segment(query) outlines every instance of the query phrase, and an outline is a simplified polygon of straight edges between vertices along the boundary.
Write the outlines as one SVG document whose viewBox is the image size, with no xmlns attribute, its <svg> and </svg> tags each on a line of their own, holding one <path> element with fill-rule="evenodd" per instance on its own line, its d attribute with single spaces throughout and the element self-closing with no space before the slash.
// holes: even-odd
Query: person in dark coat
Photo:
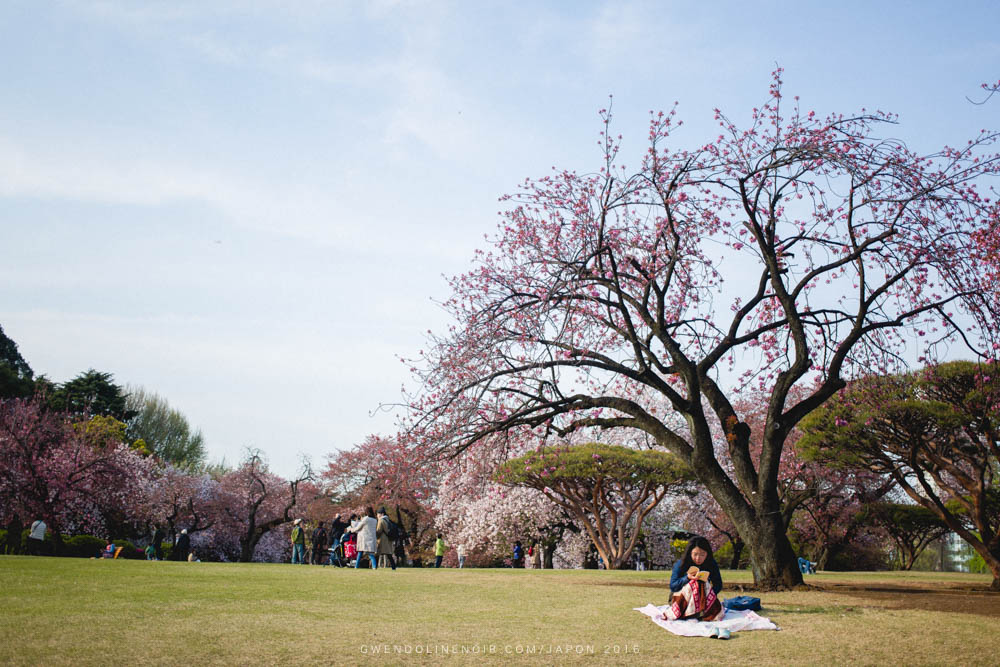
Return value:
<svg viewBox="0 0 1000 667">
<path fill-rule="evenodd" d="M 394 544 L 394 552 L 395 558 L 399 566 L 407 566 L 406 546 L 409 542 L 409 535 L 403 530 L 402 526 L 398 526 L 397 535 Z"/>
<path fill-rule="evenodd" d="M 713 588 L 716 593 L 721 591 L 723 584 L 719 567 L 714 557 L 711 545 L 706 538 L 699 536 L 694 536 L 688 542 L 687 548 L 682 558 L 677 561 L 673 568 L 670 583 L 671 593 L 677 593 L 689 582 L 690 578 L 688 572 L 692 566 L 699 570 L 707 571 Z"/>
<path fill-rule="evenodd" d="M 345 530 L 349 524 L 343 521 L 340 514 L 337 514 L 331 523 L 328 533 L 330 545 L 335 545 L 340 542 Z"/>
<path fill-rule="evenodd" d="M 160 525 L 157 524 L 152 538 L 151 545 L 154 550 L 154 556 L 156 560 L 163 560 L 163 554 L 162 543 L 165 536 L 164 532 Z"/>
<path fill-rule="evenodd" d="M 183 561 L 187 561 L 190 548 L 190 539 L 187 532 L 187 529 L 183 529 L 173 548 L 172 555 L 172 560 Z"/>
<path fill-rule="evenodd" d="M 324 523 L 321 521 L 313 532 L 311 537 L 312 549 L 312 564 L 321 565 L 325 563 L 328 555 L 327 550 L 327 543 L 328 535 Z"/>
<path fill-rule="evenodd" d="M 19 515 L 13 513 L 6 526 L 7 536 L 6 534 L 5 552 L 12 555 L 21 553 L 21 544 L 22 534 L 24 527 Z"/>
</svg>

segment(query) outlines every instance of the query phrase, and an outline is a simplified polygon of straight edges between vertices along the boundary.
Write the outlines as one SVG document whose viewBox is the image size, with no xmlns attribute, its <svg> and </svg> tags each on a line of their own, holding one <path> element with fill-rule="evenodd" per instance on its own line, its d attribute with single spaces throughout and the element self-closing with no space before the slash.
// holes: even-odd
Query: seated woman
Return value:
<svg viewBox="0 0 1000 667">
<path fill-rule="evenodd" d="M 689 581 L 687 574 L 692 565 L 709 572 L 709 580 L 717 594 L 721 591 L 723 584 L 719 568 L 714 558 L 711 545 L 705 537 L 695 536 L 689 540 L 684 556 L 674 564 L 670 584 L 671 591 L 675 593 L 680 591 Z"/>
<path fill-rule="evenodd" d="M 672 573 L 670 584 L 671 592 L 671 607 L 664 614 L 664 618 L 671 620 L 695 619 L 708 621 L 721 620 L 726 613 L 716 594 L 722 587 L 721 574 L 712 554 L 711 546 L 705 537 L 695 536 L 689 542 L 684 556 L 675 563 Z"/>
</svg>

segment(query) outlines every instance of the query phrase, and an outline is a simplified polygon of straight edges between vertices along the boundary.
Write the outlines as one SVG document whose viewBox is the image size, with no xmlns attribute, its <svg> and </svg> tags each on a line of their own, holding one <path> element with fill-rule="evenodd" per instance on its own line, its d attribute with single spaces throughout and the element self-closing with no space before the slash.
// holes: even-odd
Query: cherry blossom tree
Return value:
<svg viewBox="0 0 1000 667">
<path fill-rule="evenodd" d="M 833 469 L 800 453 L 797 446 L 803 432 L 795 427 L 787 436 L 779 464 L 777 486 L 781 517 L 786 529 L 794 523 L 798 541 L 811 549 L 811 560 L 817 561 L 819 569 L 826 569 L 828 563 L 866 527 L 864 507 L 881 499 L 895 487 L 895 482 L 889 477 L 862 470 Z M 756 460 L 762 452 L 769 397 L 766 393 L 750 389 L 734 400 L 735 407 L 751 430 L 750 453 Z M 716 512 L 710 512 L 715 531 L 727 536 L 734 546 L 734 558 L 742 541 L 732 524 Z M 724 468 L 731 472 L 732 464 L 728 457 L 728 440 L 731 436 L 718 434 L 715 454 Z M 808 387 L 794 387 L 789 394 L 789 399 L 795 401 L 805 398 Z"/>
<path fill-rule="evenodd" d="M 559 561 L 574 568 L 582 563 L 579 546 L 571 538 L 582 530 L 564 510 L 546 498 L 542 492 L 528 487 L 507 487 L 495 482 L 493 476 L 505 459 L 498 455 L 498 449 L 480 443 L 452 459 L 442 462 L 443 473 L 434 502 L 436 528 L 444 534 L 451 545 L 463 545 L 473 562 L 494 562 L 510 557 L 514 541 L 519 540 L 528 544 L 537 543 L 541 550 L 541 565 L 547 569 L 552 568 Z"/>
<path fill-rule="evenodd" d="M 196 534 L 209 529 L 224 519 L 219 481 L 207 474 L 190 472 L 168 463 L 157 469 L 146 497 L 149 505 L 147 513 L 151 522 L 166 524 L 168 534 L 172 542 L 176 542 L 177 535 L 181 529 L 186 529 L 193 538 Z"/>
<path fill-rule="evenodd" d="M 311 483 L 312 471 L 306 462 L 303 469 L 295 479 L 288 481 L 270 472 L 260 452 L 250 451 L 245 459 L 237 469 L 224 475 L 220 481 L 220 494 L 222 498 L 222 509 L 228 519 L 229 533 L 239 536 L 239 562 L 249 562 L 253 561 L 257 546 L 266 535 L 293 520 L 292 510 L 320 492 Z"/>
<path fill-rule="evenodd" d="M 152 461 L 113 437 L 116 431 L 103 421 L 94 426 L 88 422 L 72 424 L 66 414 L 53 410 L 41 396 L 28 399 L 11 399 L 0 401 L 0 506 L 24 516 L 43 518 L 54 535 L 56 550 L 60 547 L 62 534 L 85 532 L 107 536 L 109 521 L 138 521 L 142 519 L 143 495 L 152 472 Z"/>
<path fill-rule="evenodd" d="M 1000 366 L 996 363 L 948 362 L 914 373 L 890 376 L 872 376 L 855 382 L 802 423 L 805 431 L 804 446 L 813 448 L 814 456 L 843 466 L 864 468 L 891 477 L 912 500 L 936 515 L 981 555 L 995 577 L 991 587 L 1000 591 L 1000 399 Z"/>
<path fill-rule="evenodd" d="M 370 435 L 360 444 L 350 449 L 340 451 L 330 456 L 327 468 L 320 477 L 332 501 L 341 506 L 361 508 L 384 506 L 409 536 L 411 546 L 416 548 L 433 543 L 434 499 L 441 474 L 440 463 L 416 450 L 410 443 L 400 436 L 388 437 Z"/>
<path fill-rule="evenodd" d="M 455 324 L 410 365 L 421 389 L 409 396 L 412 435 L 453 454 L 488 436 L 541 428 L 562 435 L 594 426 L 639 429 L 687 463 L 731 519 L 749 549 L 757 586 L 767 589 L 800 585 L 802 580 L 786 530 L 777 481 L 786 440 L 799 421 L 834 395 L 858 369 L 892 369 L 901 363 L 911 336 L 923 341 L 921 356 L 930 359 L 955 338 L 981 352 L 996 343 L 996 287 L 975 255 L 978 234 L 997 225 L 999 205 L 980 191 L 1000 170 L 995 133 L 985 132 L 961 146 L 921 155 L 883 134 L 897 119 L 883 112 L 819 115 L 785 99 L 778 70 L 765 104 L 753 110 L 744 128 L 718 110 L 719 136 L 694 149 L 667 149 L 676 121 L 675 112 L 651 114 L 648 148 L 626 168 L 621 137 L 611 131 L 611 111 L 602 111 L 601 164 L 595 172 L 559 171 L 525 183 L 518 193 L 507 198 L 499 233 L 469 272 L 452 280 L 453 296 L 444 304 Z M 751 451 L 752 430 L 732 400 L 751 383 L 769 396 L 757 455 Z M 713 447 L 713 425 L 726 434 L 731 473 L 722 466 Z M 684 418 L 679 427 L 656 408 L 661 400 Z M 802 398 L 789 399 L 795 387 L 807 388 Z"/>
<path fill-rule="evenodd" d="M 678 505 L 681 523 L 685 531 L 704 536 L 717 548 L 728 542 L 732 545 L 731 569 L 738 569 L 746 545 L 732 520 L 707 489 L 702 486 L 693 498 L 680 498 Z M 781 455 L 776 485 L 782 522 L 787 529 L 796 511 L 816 493 L 816 480 L 823 477 L 826 471 L 822 466 L 805 462 L 796 455 L 794 445 L 801 433 L 794 429 L 787 438 Z M 751 458 L 759 460 L 763 447 L 763 435 L 766 423 L 769 395 L 752 387 L 733 399 L 734 409 L 741 415 L 751 434 L 749 445 Z M 729 446 L 734 437 L 713 423 L 712 428 L 716 458 L 728 475 L 735 476 L 735 468 L 729 456 Z M 797 386 L 790 393 L 791 399 L 801 399 L 805 392 Z"/>
<path fill-rule="evenodd" d="M 865 510 L 870 504 L 882 501 L 897 485 L 891 477 L 864 470 L 831 468 L 815 463 L 809 467 L 814 473 L 811 481 L 812 495 L 804 501 L 794 523 L 799 540 L 810 550 L 810 560 L 816 561 L 818 569 L 823 570 L 846 548 L 856 541 L 857 537 L 871 528 L 870 517 Z"/>
</svg>

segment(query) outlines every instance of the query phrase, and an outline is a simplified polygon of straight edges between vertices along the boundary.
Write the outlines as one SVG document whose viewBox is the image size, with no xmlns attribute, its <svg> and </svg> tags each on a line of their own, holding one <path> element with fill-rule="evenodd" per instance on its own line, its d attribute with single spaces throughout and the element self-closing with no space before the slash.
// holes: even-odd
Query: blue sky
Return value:
<svg viewBox="0 0 1000 667">
<path fill-rule="evenodd" d="M 613 93 L 616 124 L 630 150 L 641 151 L 647 113 L 680 102 L 678 143 L 692 147 L 712 137 L 714 106 L 741 120 L 764 99 L 775 62 L 785 68 L 785 91 L 819 112 L 881 109 L 901 114 L 896 135 L 920 151 L 963 142 L 983 127 L 1000 127 L 999 105 L 974 106 L 980 83 L 1000 79 L 1000 5 L 987 2 L 741 2 L 344 2 L 6 1 L 0 5 L 0 55 L 5 69 L 0 94 L 0 321 L 36 372 L 62 382 L 91 367 L 160 393 L 204 432 L 212 459 L 238 460 L 247 445 L 262 448 L 278 473 L 291 474 L 301 453 L 321 465 L 325 454 L 394 428 L 391 414 L 369 415 L 380 403 L 396 401 L 408 375 L 396 356 L 416 353 L 428 329 L 441 330 L 447 323 L 436 303 L 448 295 L 444 276 L 462 272 L 497 222 L 498 196 L 555 166 L 587 171 L 597 166 L 598 111 Z"/>
</svg>

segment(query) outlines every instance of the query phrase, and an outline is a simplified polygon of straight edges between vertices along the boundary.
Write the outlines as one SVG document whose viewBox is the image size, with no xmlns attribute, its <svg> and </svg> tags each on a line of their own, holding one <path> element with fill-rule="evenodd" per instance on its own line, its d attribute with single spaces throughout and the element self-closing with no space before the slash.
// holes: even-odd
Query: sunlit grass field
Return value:
<svg viewBox="0 0 1000 667">
<path fill-rule="evenodd" d="M 860 594 L 817 591 L 761 594 L 765 614 L 783 630 L 738 633 L 729 641 L 677 637 L 661 629 L 632 608 L 665 603 L 667 572 L 562 571 L 449 569 L 350 570 L 279 564 L 221 564 L 38 558 L 0 556 L 0 662 L 7 664 L 141 665 L 148 664 L 479 664 L 627 664 L 1000 664 L 997 616 L 906 608 Z M 883 586 L 953 586 L 974 605 L 997 595 L 970 590 L 990 583 L 987 576 L 951 574 L 838 573 L 810 576 L 806 581 L 820 585 L 853 584 L 877 589 Z M 730 585 L 751 582 L 747 572 L 724 572 L 726 597 L 735 593 Z"/>
</svg>

